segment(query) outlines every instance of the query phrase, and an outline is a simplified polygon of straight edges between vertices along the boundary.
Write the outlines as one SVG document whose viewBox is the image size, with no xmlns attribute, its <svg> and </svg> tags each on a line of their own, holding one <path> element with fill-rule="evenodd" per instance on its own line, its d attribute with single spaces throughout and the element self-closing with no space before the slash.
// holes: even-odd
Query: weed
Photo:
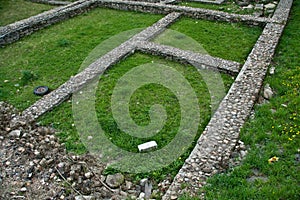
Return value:
<svg viewBox="0 0 300 200">
<path fill-rule="evenodd" d="M 21 71 L 22 75 L 20 80 L 20 84 L 23 86 L 27 85 L 32 82 L 38 79 L 38 76 L 31 71 L 27 70 L 23 70 Z"/>
<path fill-rule="evenodd" d="M 71 45 L 71 41 L 67 39 L 60 39 L 60 41 L 59 39 L 57 43 L 59 47 L 67 47 Z"/>
</svg>

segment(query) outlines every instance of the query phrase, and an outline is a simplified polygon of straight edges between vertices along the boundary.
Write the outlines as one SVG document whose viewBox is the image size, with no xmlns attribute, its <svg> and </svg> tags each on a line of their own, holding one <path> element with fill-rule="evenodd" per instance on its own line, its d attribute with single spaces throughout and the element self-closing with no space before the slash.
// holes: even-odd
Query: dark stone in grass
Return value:
<svg viewBox="0 0 300 200">
<path fill-rule="evenodd" d="M 34 89 L 34 94 L 39 96 L 43 96 L 49 93 L 50 90 L 49 89 L 47 86 L 39 86 Z"/>
</svg>

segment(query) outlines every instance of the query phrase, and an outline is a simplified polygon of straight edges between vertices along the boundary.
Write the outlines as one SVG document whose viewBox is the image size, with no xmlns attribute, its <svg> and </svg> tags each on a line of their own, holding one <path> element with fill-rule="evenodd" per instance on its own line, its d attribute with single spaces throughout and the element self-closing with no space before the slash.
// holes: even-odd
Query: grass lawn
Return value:
<svg viewBox="0 0 300 200">
<path fill-rule="evenodd" d="M 294 1 L 291 17 L 278 46 L 273 65 L 276 69 L 275 75 L 268 75 L 265 80 L 275 91 L 275 97 L 271 99 L 269 103 L 255 106 L 255 118 L 248 121 L 241 132 L 241 138 L 250 149 L 249 153 L 241 166 L 230 169 L 225 173 L 215 176 L 208 180 L 208 184 L 204 189 L 206 193 L 206 199 L 296 199 L 300 199 L 299 187 L 300 173 L 300 165 L 299 160 L 300 148 L 300 99 L 299 95 L 300 89 L 299 85 L 300 75 L 300 60 L 299 56 L 300 50 L 300 45 L 298 41 L 300 37 L 300 26 L 299 22 L 300 18 L 300 1 Z M 279 157 L 278 161 L 273 163 L 267 161 L 274 156 Z M 246 181 L 249 177 L 259 177 L 256 181 L 252 182 Z"/>
<path fill-rule="evenodd" d="M 194 39 L 197 42 L 202 45 L 202 46 L 210 55 L 218 57 L 243 63 L 246 59 L 262 30 L 260 27 L 250 27 L 236 23 L 230 24 L 231 23 L 215 22 L 192 19 L 184 17 L 172 25 L 171 25 L 170 29 L 174 30 Z M 174 44 L 167 44 L 169 45 L 175 45 Z"/>
<path fill-rule="evenodd" d="M 60 23 L 39 31 L 23 39 L 4 48 L 0 48 L 0 84 L 0 99 L 7 101 L 14 105 L 19 109 L 23 110 L 36 101 L 39 97 L 34 96 L 32 92 L 34 88 L 39 85 L 46 85 L 53 89 L 58 87 L 78 72 L 81 64 L 88 55 L 98 44 L 114 35 L 127 30 L 149 26 L 161 18 L 161 15 L 155 15 L 118 11 L 100 8 Z"/>
<path fill-rule="evenodd" d="M 43 12 L 55 7 L 49 5 L 34 3 L 29 1 L 23 0 L 0 0 L 0 26 L 4 26 L 19 20 L 24 19 L 29 17 Z"/>
</svg>

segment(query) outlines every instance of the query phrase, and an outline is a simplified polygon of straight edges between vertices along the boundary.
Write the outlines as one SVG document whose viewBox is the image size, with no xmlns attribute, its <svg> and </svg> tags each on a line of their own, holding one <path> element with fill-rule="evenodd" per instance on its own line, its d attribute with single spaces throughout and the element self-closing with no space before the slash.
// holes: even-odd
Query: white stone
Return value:
<svg viewBox="0 0 300 200">
<path fill-rule="evenodd" d="M 265 8 L 268 9 L 273 9 L 277 6 L 276 5 L 272 3 L 269 3 L 265 5 Z"/>
<path fill-rule="evenodd" d="M 143 188 L 145 185 L 148 181 L 148 179 L 146 178 L 140 180 L 140 184 Z"/>
<path fill-rule="evenodd" d="M 21 130 L 14 130 L 10 132 L 9 135 L 10 136 L 16 137 L 20 137 L 21 133 Z"/>
<path fill-rule="evenodd" d="M 270 84 L 266 84 L 266 87 L 265 85 L 263 94 L 264 98 L 268 100 L 272 98 L 273 94 L 274 94 L 270 86 L 268 85 Z"/>
<path fill-rule="evenodd" d="M 249 4 L 249 5 L 242 8 L 248 10 L 249 9 L 250 10 L 254 8 L 255 7 L 251 4 Z"/>
<path fill-rule="evenodd" d="M 256 4 L 255 7 L 255 9 L 259 10 L 263 10 L 264 6 L 264 4 Z"/>
<path fill-rule="evenodd" d="M 85 195 L 81 196 L 82 195 L 78 196 L 75 196 L 75 200 L 89 200 L 96 199 L 92 196 L 83 196 Z"/>
<path fill-rule="evenodd" d="M 92 140 L 94 138 L 92 136 L 88 136 L 87 138 L 88 140 Z"/>
<path fill-rule="evenodd" d="M 139 197 L 140 199 L 144 199 L 145 197 L 145 193 L 141 192 L 139 195 Z"/>
<path fill-rule="evenodd" d="M 91 172 L 87 172 L 87 174 L 86 172 L 84 176 L 89 179 L 90 178 L 92 177 L 92 173 Z"/>
<path fill-rule="evenodd" d="M 271 67 L 269 71 L 270 75 L 273 75 L 275 72 L 275 67 Z"/>
<path fill-rule="evenodd" d="M 140 152 L 146 151 L 149 150 L 156 148 L 157 148 L 157 143 L 155 141 L 151 141 L 149 142 L 148 142 L 138 145 L 138 148 Z"/>
</svg>

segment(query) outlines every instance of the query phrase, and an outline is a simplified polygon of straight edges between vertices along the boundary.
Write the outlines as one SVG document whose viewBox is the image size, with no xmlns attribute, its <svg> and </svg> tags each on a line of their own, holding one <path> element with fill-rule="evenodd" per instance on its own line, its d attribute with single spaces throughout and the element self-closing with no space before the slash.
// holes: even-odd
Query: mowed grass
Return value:
<svg viewBox="0 0 300 200">
<path fill-rule="evenodd" d="M 0 0 L 0 26 L 4 26 L 19 20 L 21 20 L 29 17 L 43 12 L 51 9 L 55 7 L 54 6 L 36 3 L 24 0 Z"/>
<path fill-rule="evenodd" d="M 300 26 L 299 22 L 300 18 L 300 1 L 294 1 L 291 16 L 277 49 L 273 65 L 276 69 L 275 74 L 266 76 L 265 83 L 269 83 L 275 92 L 275 96 L 271 99 L 269 103 L 255 106 L 255 118 L 248 121 L 241 132 L 241 138 L 249 148 L 249 153 L 241 166 L 230 169 L 225 173 L 217 175 L 208 180 L 208 185 L 203 189 L 206 193 L 206 199 L 259 199 L 263 200 L 268 199 L 284 199 L 295 200 L 300 199 L 299 185 L 300 175 L 300 115 L 300 99 L 299 95 L 300 89 L 299 85 L 300 75 L 300 60 L 299 56 L 300 50 L 300 45 L 298 41 L 300 37 Z M 274 156 L 278 157 L 278 162 L 269 163 L 268 160 Z M 251 182 L 246 180 L 251 177 L 258 177 L 257 181 Z"/>
<path fill-rule="evenodd" d="M 187 18 L 184 17 L 172 25 L 170 29 L 177 31 L 187 36 L 192 38 L 202 46 L 210 55 L 221 58 L 238 62 L 243 63 L 247 57 L 260 34 L 262 30 L 260 27 L 249 27 L 241 24 L 233 23 L 214 22 Z"/>
<path fill-rule="evenodd" d="M 129 135 L 120 130 L 113 117 L 111 109 L 111 101 L 112 93 L 117 82 L 120 78 L 132 69 L 147 63 L 160 64 L 174 68 L 177 72 L 181 73 L 192 87 L 197 96 L 198 102 L 200 109 L 200 114 L 201 118 L 199 126 L 198 137 L 210 118 L 211 114 L 210 101 L 210 95 L 205 82 L 202 77 L 201 73 L 197 71 L 195 67 L 188 65 L 179 64 L 175 62 L 169 61 L 163 58 L 139 53 L 135 53 L 135 54 L 108 70 L 100 81 L 97 92 L 96 109 L 99 121 L 101 125 L 114 144 L 129 151 L 137 152 L 137 145 L 152 140 L 157 141 L 159 147 L 162 147 L 166 145 L 171 141 L 178 131 L 178 128 L 180 124 L 181 113 L 178 97 L 167 88 L 157 83 L 147 84 L 135 91 L 135 93 L 131 96 L 129 104 L 132 119 L 141 126 L 144 126 L 150 123 L 149 112 L 150 107 L 155 104 L 163 105 L 167 112 L 168 117 L 165 126 L 159 133 L 152 137 L 148 138 L 137 138 Z M 228 90 L 233 80 L 230 75 L 223 75 L 222 80 L 224 83 L 227 90 Z"/>
<path fill-rule="evenodd" d="M 55 89 L 77 73 L 81 64 L 88 55 L 98 44 L 114 35 L 127 30 L 149 26 L 162 17 L 155 15 L 126 12 L 104 9 L 95 9 L 93 11 L 60 23 L 39 31 L 8 46 L 0 49 L 0 81 L 1 85 L 0 90 L 0 99 L 15 105 L 18 109 L 23 110 L 40 98 L 33 95 L 33 88 L 39 85 L 47 85 L 50 89 Z M 26 72 L 30 72 L 35 78 L 29 81 L 23 86 L 22 78 Z"/>
</svg>

